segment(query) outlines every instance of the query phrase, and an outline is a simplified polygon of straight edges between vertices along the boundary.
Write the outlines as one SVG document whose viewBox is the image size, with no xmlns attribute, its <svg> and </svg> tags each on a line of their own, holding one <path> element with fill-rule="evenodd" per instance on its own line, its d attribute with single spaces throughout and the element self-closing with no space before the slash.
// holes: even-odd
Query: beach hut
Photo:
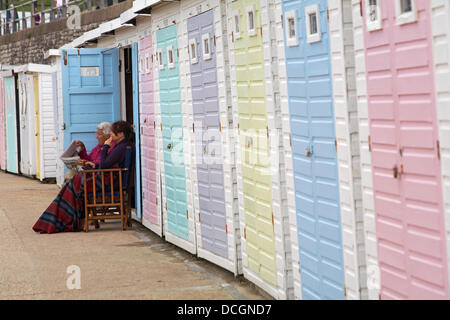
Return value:
<svg viewBox="0 0 450 320">
<path fill-rule="evenodd" d="M 242 274 L 242 261 L 240 245 L 239 217 L 237 203 L 237 186 L 233 174 L 235 170 L 232 116 L 228 111 L 231 101 L 230 79 L 226 69 L 229 63 L 228 52 L 226 9 L 226 2 L 217 0 L 200 1 L 195 0 L 181 2 L 181 20 L 179 27 L 181 31 L 180 48 L 181 72 L 186 75 L 181 82 L 185 84 L 186 100 L 187 105 L 192 107 L 191 161 L 192 165 L 191 177 L 193 182 L 193 190 L 194 218 L 196 222 L 197 248 L 197 255 L 214 263 L 236 274 Z"/>
<path fill-rule="evenodd" d="M 9 70 L 0 72 L 0 77 L 3 78 L 3 90 L 4 112 L 5 122 L 6 144 L 6 171 L 12 173 L 19 174 L 19 168 L 20 136 L 18 119 L 19 121 L 19 112 L 17 104 L 17 95 L 16 86 L 17 80 L 12 70 Z"/>
<path fill-rule="evenodd" d="M 178 45 L 181 38 L 180 21 L 180 3 L 164 3 L 157 1 L 155 5 L 151 7 L 152 21 L 152 45 L 154 53 L 154 71 L 153 75 L 154 97 L 157 133 L 156 134 L 161 172 L 161 187 L 162 191 L 161 204 L 163 211 L 163 223 L 165 239 L 170 242 L 188 251 L 193 254 L 197 253 L 195 222 L 192 200 L 193 184 L 191 175 L 190 146 L 192 127 L 192 106 L 185 103 L 186 93 L 182 90 L 185 73 L 180 71 L 180 62 L 185 51 Z"/>
<path fill-rule="evenodd" d="M 230 64 L 234 134 L 236 138 L 236 160 L 242 255 L 244 276 L 277 299 L 290 299 L 293 295 L 292 266 L 290 262 L 291 256 L 291 249 L 289 245 L 288 215 L 285 206 L 284 150 L 281 138 L 281 128 L 278 74 L 277 61 L 275 4 L 269 1 L 249 0 L 228 1 L 227 11 Z"/>
<path fill-rule="evenodd" d="M 64 128 L 63 109 L 62 92 L 61 51 L 57 49 L 50 49 L 49 51 L 45 52 L 44 57 L 46 59 L 53 70 L 51 74 L 53 94 L 52 98 L 53 102 L 54 131 L 56 142 L 56 183 L 60 188 L 64 183 L 65 166 L 59 157 L 64 151 Z"/>
<path fill-rule="evenodd" d="M 291 230 L 292 257 L 296 299 L 365 299 L 367 295 L 367 284 L 363 225 L 359 144 L 353 47 L 351 1 L 326 1 L 284 0 L 279 2 L 280 24 L 278 39 L 284 143 L 286 154 L 286 167 L 288 202 Z"/>
<path fill-rule="evenodd" d="M 449 299 L 448 270 L 448 218 L 444 214 L 448 197 L 443 184 L 448 178 L 446 167 L 441 155 L 449 146 L 445 128 L 448 90 L 448 4 L 441 1 L 362 1 L 360 9 L 360 23 L 354 25 L 355 45 L 357 49 L 356 72 L 358 76 L 358 95 L 359 119 L 364 150 L 370 154 L 371 161 L 364 161 L 362 180 L 365 194 L 373 193 L 373 203 L 364 201 L 366 231 L 369 280 L 372 299 Z M 353 17 L 357 16 L 358 3 L 353 0 Z M 371 175 L 367 173 L 370 165 Z"/>
<path fill-rule="evenodd" d="M 151 33 L 139 40 L 139 68 L 140 80 L 139 84 L 140 100 L 139 98 L 140 108 L 141 140 L 141 156 L 142 178 L 142 206 L 143 210 L 142 221 L 144 225 L 156 233 L 160 236 L 163 234 L 161 208 L 160 202 L 161 197 L 159 165 L 156 138 L 156 126 L 153 75 L 154 71 L 153 56 L 152 37 Z"/>
<path fill-rule="evenodd" d="M 37 159 L 36 155 L 39 149 L 39 127 L 35 125 L 39 120 L 39 106 L 36 100 L 38 99 L 38 88 L 35 88 L 34 76 L 20 71 L 21 67 L 19 67 L 14 70 L 18 75 L 18 90 L 20 141 L 20 157 L 19 161 L 20 165 L 20 173 L 31 177 L 35 177 L 37 172 Z"/>
<path fill-rule="evenodd" d="M 52 74 L 53 70 L 51 66 L 47 65 L 33 64 L 28 64 L 14 68 L 14 72 L 18 74 L 18 86 L 20 118 L 21 156 L 20 162 L 22 174 L 35 177 L 41 181 L 56 178 L 56 144 L 54 94 L 53 79 Z"/>
<path fill-rule="evenodd" d="M 3 78 L 0 78 L 0 169 L 5 171 L 6 167 L 6 144 L 5 117 L 5 113 L 3 97 Z"/>
</svg>

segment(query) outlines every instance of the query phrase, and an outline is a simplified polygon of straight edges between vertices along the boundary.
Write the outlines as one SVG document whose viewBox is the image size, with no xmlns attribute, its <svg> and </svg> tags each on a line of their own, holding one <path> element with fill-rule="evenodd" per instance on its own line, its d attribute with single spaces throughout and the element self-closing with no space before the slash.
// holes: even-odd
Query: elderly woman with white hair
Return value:
<svg viewBox="0 0 450 320">
<path fill-rule="evenodd" d="M 98 167 L 100 161 L 101 149 L 105 142 L 110 138 L 112 125 L 108 122 L 101 122 L 97 127 L 97 135 L 96 137 L 98 141 L 98 145 L 92 149 L 88 155 L 84 143 L 78 140 L 76 145 L 82 147 L 79 155 L 81 159 L 80 161 L 80 165 L 87 166 L 94 168 Z M 110 148 L 108 154 L 114 148 L 115 142 L 113 141 Z"/>
</svg>

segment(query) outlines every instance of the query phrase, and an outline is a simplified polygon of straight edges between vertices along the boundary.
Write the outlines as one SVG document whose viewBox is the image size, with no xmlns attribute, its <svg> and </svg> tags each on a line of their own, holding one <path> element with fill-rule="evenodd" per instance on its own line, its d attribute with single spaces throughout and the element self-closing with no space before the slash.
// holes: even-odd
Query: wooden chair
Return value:
<svg viewBox="0 0 450 320">
<path fill-rule="evenodd" d="M 92 191 L 88 191 L 88 184 L 84 182 L 84 200 L 85 212 L 84 231 L 88 233 L 89 227 L 89 222 L 94 220 L 96 229 L 99 228 L 99 220 L 120 219 L 122 230 L 126 230 L 126 227 L 132 227 L 131 210 L 131 198 L 134 181 L 133 149 L 130 145 L 126 150 L 125 161 L 125 168 L 98 169 L 82 170 L 84 181 L 92 178 Z"/>
</svg>

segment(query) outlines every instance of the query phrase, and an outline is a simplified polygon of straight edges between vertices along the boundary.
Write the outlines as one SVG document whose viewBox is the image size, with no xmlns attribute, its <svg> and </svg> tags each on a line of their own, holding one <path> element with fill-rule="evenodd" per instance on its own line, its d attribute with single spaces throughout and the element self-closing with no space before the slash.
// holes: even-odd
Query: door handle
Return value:
<svg viewBox="0 0 450 320">
<path fill-rule="evenodd" d="M 172 149 L 172 145 L 170 144 L 168 144 L 167 147 L 168 150 L 171 150 Z"/>
<path fill-rule="evenodd" d="M 399 170 L 397 165 L 395 165 L 393 169 L 393 176 L 396 180 L 398 178 L 399 174 Z"/>
</svg>

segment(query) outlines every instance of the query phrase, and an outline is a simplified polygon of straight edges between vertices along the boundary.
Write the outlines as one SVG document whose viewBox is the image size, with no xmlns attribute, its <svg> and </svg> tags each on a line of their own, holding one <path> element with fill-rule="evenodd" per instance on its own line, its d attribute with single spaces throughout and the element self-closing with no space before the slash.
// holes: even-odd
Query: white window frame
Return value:
<svg viewBox="0 0 450 320">
<path fill-rule="evenodd" d="M 369 0 L 366 0 L 366 22 L 367 30 L 370 31 L 374 31 L 382 29 L 382 19 L 381 4 L 381 0 L 377 0 L 376 8 L 377 16 L 377 20 L 373 21 L 370 20 L 370 9 Z"/>
<path fill-rule="evenodd" d="M 140 74 L 143 74 L 144 72 L 144 57 L 140 56 L 139 63 L 140 61 L 139 66 L 139 70 Z"/>
<path fill-rule="evenodd" d="M 197 42 L 195 38 L 193 38 L 189 40 L 188 48 L 190 59 L 191 64 L 195 64 L 198 63 L 198 49 Z M 193 57 L 192 52 L 192 45 L 194 45 L 195 55 L 195 57 Z"/>
<path fill-rule="evenodd" d="M 412 9 L 410 12 L 402 13 L 401 10 L 401 0 L 395 0 L 396 19 L 396 23 L 397 25 L 401 25 L 416 22 L 418 18 L 417 15 L 417 9 L 416 0 L 411 0 L 411 5 Z"/>
<path fill-rule="evenodd" d="M 286 42 L 287 46 L 298 46 L 299 42 L 298 37 L 298 32 L 297 17 L 296 10 L 291 10 L 293 11 L 289 11 L 285 12 L 285 26 Z M 290 31 L 291 31 L 290 27 L 289 20 L 292 20 L 293 18 L 294 24 L 295 35 L 294 37 L 290 37 Z"/>
<path fill-rule="evenodd" d="M 248 36 L 255 36 L 256 34 L 256 14 L 255 9 L 253 5 L 246 7 L 246 14 L 247 28 Z M 253 29 L 250 29 L 249 13 L 251 12 L 253 16 Z"/>
<path fill-rule="evenodd" d="M 144 63 L 145 67 L 145 73 L 149 73 L 150 71 L 150 59 L 148 51 L 145 55 L 145 59 Z"/>
<path fill-rule="evenodd" d="M 320 23 L 321 19 L 319 7 L 316 3 L 316 5 L 312 5 L 307 7 L 305 7 L 305 19 L 306 27 L 307 43 L 311 43 L 318 42 L 321 40 L 321 36 Z M 310 25 L 310 15 L 313 15 L 311 14 L 316 14 L 317 20 L 316 18 L 317 24 L 317 33 L 313 34 L 311 34 Z"/>
<path fill-rule="evenodd" d="M 157 58 L 159 70 L 164 70 L 164 62 L 163 51 L 160 47 L 160 49 L 157 49 Z"/>
<path fill-rule="evenodd" d="M 234 38 L 237 39 L 241 38 L 241 23 L 240 14 L 239 10 L 235 10 L 234 12 L 233 10 L 233 22 Z M 236 16 L 238 19 L 238 24 L 239 32 L 236 28 Z"/>
<path fill-rule="evenodd" d="M 167 58 L 168 68 L 171 69 L 175 67 L 175 54 L 174 50 L 173 45 L 171 45 L 166 48 L 167 56 Z M 172 64 L 169 59 L 170 55 L 169 52 L 172 52 L 172 57 L 173 59 Z"/>
<path fill-rule="evenodd" d="M 212 52 L 210 36 L 209 33 L 207 33 L 202 35 L 202 46 L 203 60 L 210 60 L 212 57 L 211 51 Z M 209 52 L 207 53 L 205 52 L 205 48 L 204 43 L 205 45 L 205 40 L 209 41 L 208 42 Z"/>
</svg>

